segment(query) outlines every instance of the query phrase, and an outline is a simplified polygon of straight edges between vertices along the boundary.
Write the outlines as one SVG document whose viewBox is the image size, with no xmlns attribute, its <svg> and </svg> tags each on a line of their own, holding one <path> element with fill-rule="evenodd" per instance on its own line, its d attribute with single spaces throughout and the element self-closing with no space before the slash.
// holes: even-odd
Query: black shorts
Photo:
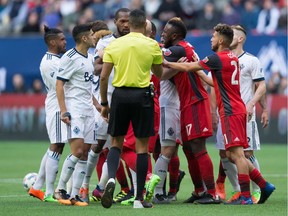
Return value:
<svg viewBox="0 0 288 216">
<path fill-rule="evenodd" d="M 140 138 L 147 138 L 154 135 L 154 102 L 153 98 L 149 93 L 149 88 L 140 88 L 124 87 L 119 88 L 115 88 L 115 89 L 112 95 L 110 115 L 108 129 L 108 133 L 113 137 L 126 135 L 129 125 L 131 120 L 135 136 L 135 137 Z"/>
</svg>

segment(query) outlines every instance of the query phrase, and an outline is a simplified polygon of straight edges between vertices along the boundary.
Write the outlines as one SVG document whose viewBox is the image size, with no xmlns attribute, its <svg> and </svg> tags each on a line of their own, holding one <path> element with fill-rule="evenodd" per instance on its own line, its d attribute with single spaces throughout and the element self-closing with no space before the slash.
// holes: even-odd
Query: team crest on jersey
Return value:
<svg viewBox="0 0 288 216">
<path fill-rule="evenodd" d="M 174 133 L 174 131 L 172 127 L 170 127 L 167 131 L 167 132 L 171 137 Z"/>
<path fill-rule="evenodd" d="M 230 52 L 227 54 L 229 58 L 232 58 L 236 56 L 231 52 Z"/>
<path fill-rule="evenodd" d="M 206 56 L 202 61 L 205 63 L 207 63 L 209 60 L 208 56 L 207 58 Z"/>
<path fill-rule="evenodd" d="M 172 54 L 171 50 L 163 48 L 163 52 L 164 56 L 170 56 Z"/>
<path fill-rule="evenodd" d="M 73 131 L 75 134 L 79 134 L 80 130 L 76 125 L 73 130 Z"/>
</svg>

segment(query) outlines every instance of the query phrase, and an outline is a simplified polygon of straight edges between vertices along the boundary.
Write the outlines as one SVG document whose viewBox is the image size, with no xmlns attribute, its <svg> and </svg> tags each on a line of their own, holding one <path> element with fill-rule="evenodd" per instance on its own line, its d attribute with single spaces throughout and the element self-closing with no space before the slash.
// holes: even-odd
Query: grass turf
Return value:
<svg viewBox="0 0 288 216">
<path fill-rule="evenodd" d="M 267 202 L 263 205 L 241 206 L 211 205 L 204 205 L 183 204 L 182 202 L 191 195 L 193 187 L 188 172 L 186 159 L 181 149 L 179 149 L 179 153 L 181 164 L 180 166 L 186 173 L 177 196 L 178 200 L 168 205 L 157 205 L 152 209 L 134 209 L 130 206 L 113 205 L 110 209 L 104 209 L 100 203 L 93 202 L 87 207 L 63 206 L 57 203 L 45 203 L 29 196 L 22 186 L 22 180 L 25 175 L 30 172 L 38 172 L 40 162 L 42 157 L 48 146 L 48 142 L 1 141 L 0 145 L 1 149 L 0 165 L 0 215 L 11 215 L 15 216 L 30 215 L 51 215 L 56 216 L 71 215 L 99 215 L 103 216 L 108 215 L 117 215 L 125 216 L 137 214 L 137 216 L 146 215 L 163 215 L 167 216 L 188 215 L 210 216 L 214 215 L 227 216 L 251 216 L 256 215 L 267 216 L 274 215 L 281 216 L 287 215 L 287 145 L 262 145 L 262 150 L 256 153 L 264 177 L 276 186 L 276 190 Z M 219 157 L 217 151 L 212 144 L 208 144 L 208 150 L 214 165 L 214 174 L 216 179 L 218 172 Z M 92 190 L 97 182 L 96 173 L 92 175 L 90 189 Z M 69 152 L 69 145 L 67 145 L 62 156 L 61 161 L 60 170 L 64 159 Z M 227 179 L 226 184 L 227 197 L 231 191 L 231 187 Z M 115 194 L 120 190 L 117 186 Z"/>
</svg>

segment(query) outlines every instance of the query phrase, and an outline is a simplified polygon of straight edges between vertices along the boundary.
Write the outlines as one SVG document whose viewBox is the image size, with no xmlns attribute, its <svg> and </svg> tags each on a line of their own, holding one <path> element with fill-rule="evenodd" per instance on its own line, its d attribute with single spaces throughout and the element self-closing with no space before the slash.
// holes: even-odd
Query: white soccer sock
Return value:
<svg viewBox="0 0 288 216">
<path fill-rule="evenodd" d="M 59 162 L 61 155 L 60 153 L 51 151 L 52 150 L 48 150 L 48 157 L 46 163 L 46 190 L 45 194 L 46 196 L 51 195 L 54 193 L 54 182 L 55 182 L 58 171 Z"/>
<path fill-rule="evenodd" d="M 160 181 L 155 188 L 155 194 L 163 194 L 163 186 L 167 175 L 168 167 L 169 163 L 171 159 L 168 158 L 161 154 L 158 158 L 156 162 L 154 170 L 155 174 L 159 176 L 161 180 Z"/>
<path fill-rule="evenodd" d="M 86 174 L 83 181 L 82 187 L 85 188 L 89 188 L 90 180 L 92 174 L 94 169 L 95 169 L 98 159 L 99 153 L 95 153 L 94 151 L 90 150 L 88 154 L 87 167 Z"/>
<path fill-rule="evenodd" d="M 66 184 L 66 190 L 67 194 L 69 194 L 70 195 L 72 191 L 73 179 L 73 174 L 69 179 L 67 183 Z"/>
<path fill-rule="evenodd" d="M 79 191 L 86 173 L 87 167 L 87 161 L 79 160 L 75 167 L 75 170 L 73 174 L 73 183 L 71 195 L 72 198 L 79 194 Z"/>
<path fill-rule="evenodd" d="M 33 187 L 35 190 L 39 190 L 43 187 L 45 179 L 45 171 L 46 163 L 48 155 L 49 147 L 48 149 L 43 156 L 41 162 L 37 177 L 37 179 L 33 186 Z"/>
<path fill-rule="evenodd" d="M 226 175 L 228 178 L 233 188 L 233 191 L 241 191 L 240 188 L 240 186 L 238 180 L 238 173 L 236 165 L 230 162 L 228 158 L 221 158 L 222 163 L 224 171 L 225 171 Z"/>
<path fill-rule="evenodd" d="M 58 189 L 66 189 L 66 184 L 71 176 L 79 159 L 75 156 L 71 154 L 66 158 L 66 159 L 63 164 L 61 173 L 59 181 L 57 188 Z"/>
<path fill-rule="evenodd" d="M 133 170 L 130 168 L 129 167 L 130 174 L 131 172 L 133 186 L 134 190 L 134 197 L 136 197 L 137 191 L 137 173 Z"/>
<path fill-rule="evenodd" d="M 103 164 L 102 168 L 102 172 L 99 183 L 98 184 L 99 188 L 102 190 L 104 190 L 109 177 L 108 176 L 108 172 L 107 159 Z"/>
<path fill-rule="evenodd" d="M 260 170 L 260 166 L 258 161 L 256 157 L 254 156 L 256 155 L 252 155 L 249 159 L 254 166 L 259 172 Z M 259 186 L 255 183 L 256 182 L 251 181 L 252 185 L 252 191 L 255 192 L 257 191 L 258 193 L 260 190 Z"/>
</svg>

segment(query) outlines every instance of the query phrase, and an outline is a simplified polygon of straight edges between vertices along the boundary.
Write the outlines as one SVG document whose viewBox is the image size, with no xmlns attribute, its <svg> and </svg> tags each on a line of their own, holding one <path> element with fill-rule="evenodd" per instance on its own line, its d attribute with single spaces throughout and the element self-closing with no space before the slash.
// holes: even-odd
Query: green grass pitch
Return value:
<svg viewBox="0 0 288 216">
<path fill-rule="evenodd" d="M 282 216 L 287 215 L 287 145 L 279 145 L 273 144 L 267 145 L 262 145 L 262 149 L 256 155 L 260 163 L 262 173 L 264 177 L 276 186 L 276 190 L 267 202 L 262 205 L 240 206 L 212 205 L 203 205 L 183 204 L 182 201 L 189 197 L 193 188 L 191 180 L 188 173 L 186 160 L 181 148 L 179 154 L 181 162 L 181 169 L 185 171 L 186 175 L 183 180 L 179 192 L 177 196 L 178 200 L 169 205 L 157 205 L 152 209 L 134 209 L 128 206 L 114 205 L 109 209 L 104 209 L 100 203 L 92 203 L 87 207 L 63 206 L 57 203 L 45 203 L 29 196 L 27 192 L 23 189 L 22 180 L 25 175 L 30 172 L 38 172 L 40 161 L 48 146 L 48 142 L 10 141 L 0 141 L 1 150 L 0 165 L 0 215 L 6 216 L 9 215 L 18 216 L 35 215 L 39 216 L 43 215 L 64 216 L 94 215 L 109 216 L 115 215 L 124 216 L 132 215 L 171 216 L 185 215 L 198 216 L 213 216 L 217 215 L 222 216 L 252 216 L 256 215 L 265 216 Z M 208 150 L 213 161 L 215 180 L 217 176 L 219 160 L 218 153 L 213 144 L 208 144 Z M 69 145 L 67 145 L 61 159 L 60 170 L 64 159 L 69 152 Z M 91 182 L 90 189 L 92 190 L 97 182 L 96 174 L 94 172 Z M 231 191 L 231 187 L 228 181 L 226 181 L 226 190 L 229 197 Z M 117 187 L 115 193 L 119 191 Z"/>
</svg>

